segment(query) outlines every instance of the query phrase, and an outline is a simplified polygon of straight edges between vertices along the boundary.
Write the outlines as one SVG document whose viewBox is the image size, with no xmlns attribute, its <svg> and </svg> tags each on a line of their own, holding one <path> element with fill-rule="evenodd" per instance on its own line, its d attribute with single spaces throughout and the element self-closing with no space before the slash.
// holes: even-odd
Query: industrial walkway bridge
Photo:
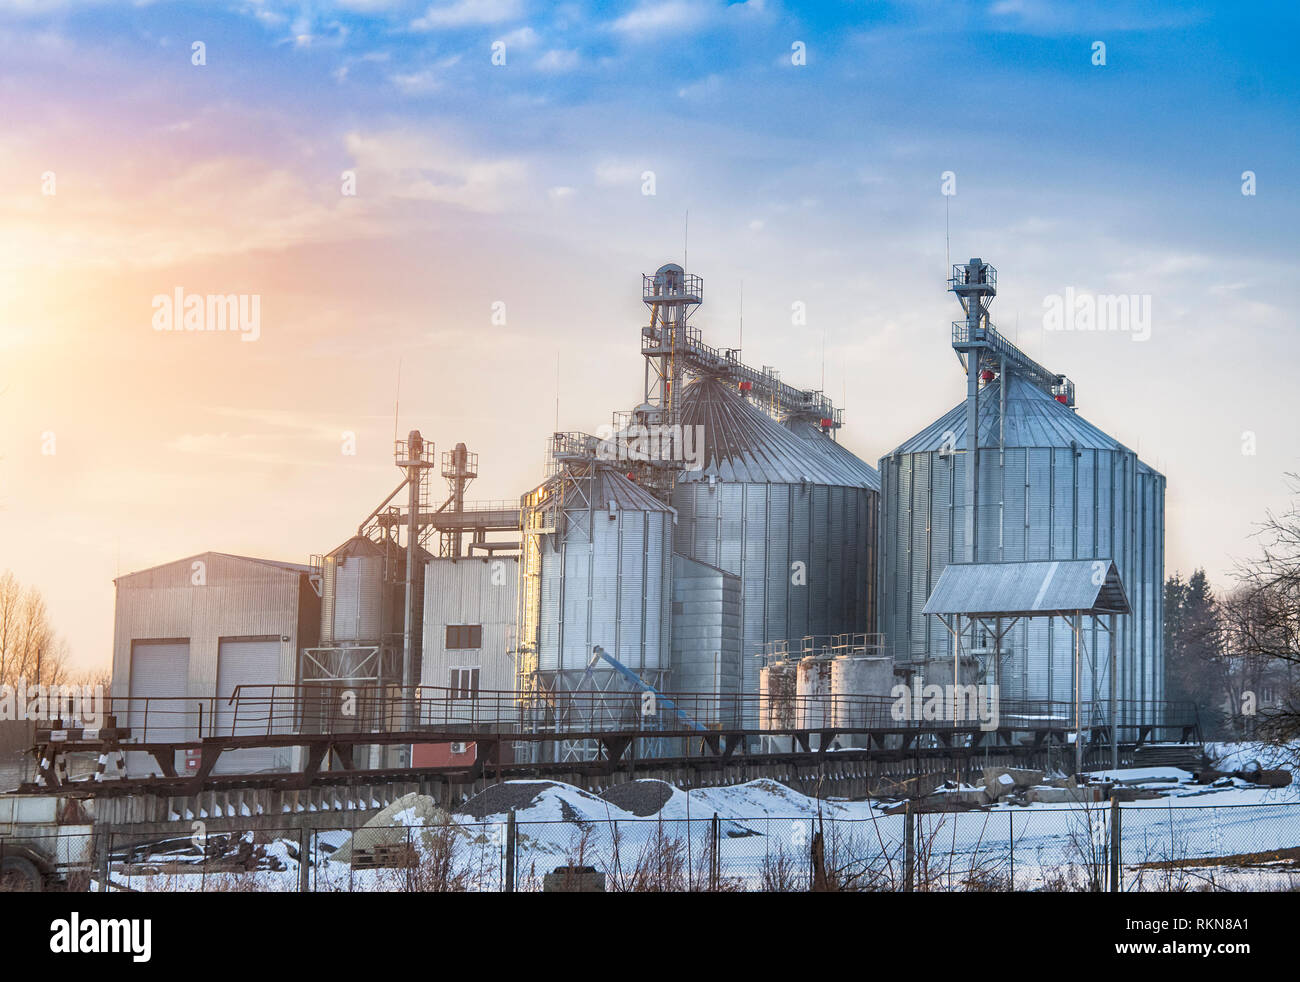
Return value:
<svg viewBox="0 0 1300 982">
<path fill-rule="evenodd" d="M 666 693 L 656 699 L 634 692 L 549 693 L 522 697 L 516 692 L 479 692 L 472 699 L 455 689 L 422 687 L 408 700 L 391 688 L 320 685 L 241 686 L 228 698 L 113 698 L 102 728 L 50 724 L 37 729 L 33 753 L 39 763 L 36 782 L 21 787 L 20 794 L 81 787 L 103 796 L 144 791 L 190 793 L 231 786 L 306 788 L 328 783 L 400 781 L 423 775 L 469 781 L 581 773 L 634 775 L 675 769 L 722 770 L 741 761 L 812 766 L 826 762 L 931 760 L 976 763 L 989 757 L 1028 759 L 1073 747 L 1077 730 L 1090 754 L 1110 747 L 1109 703 L 1084 703 L 1077 728 L 1074 703 L 1000 701 L 996 715 L 979 716 L 977 704 L 949 706 L 946 718 L 915 718 L 895 698 L 870 696 L 789 696 L 775 704 L 769 696 Z M 1149 744 L 1178 743 L 1199 747 L 1201 735 L 1193 704 L 1119 702 L 1114 737 L 1127 754 Z M 354 748 L 454 743 L 475 745 L 472 763 L 423 768 L 361 769 L 355 761 Z M 224 753 L 259 748 L 301 748 L 295 770 L 242 774 L 218 773 L 217 765 Z M 109 777 L 104 762 L 130 751 L 150 755 L 158 770 L 148 777 Z M 101 772 L 92 779 L 69 782 L 58 760 L 70 752 L 99 754 Z M 184 752 L 190 766 L 178 773 L 177 757 Z"/>
</svg>

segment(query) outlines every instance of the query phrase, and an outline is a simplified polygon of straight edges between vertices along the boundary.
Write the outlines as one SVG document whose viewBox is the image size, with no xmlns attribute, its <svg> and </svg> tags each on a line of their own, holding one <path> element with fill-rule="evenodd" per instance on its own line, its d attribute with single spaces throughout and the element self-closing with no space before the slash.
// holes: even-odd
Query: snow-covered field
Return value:
<svg viewBox="0 0 1300 982">
<path fill-rule="evenodd" d="M 540 889 L 542 875 L 573 862 L 605 873 L 607 889 L 807 889 L 811 842 L 821 828 L 827 865 L 848 887 L 896 890 L 902 878 L 903 815 L 886 813 L 889 803 L 812 798 L 768 779 L 737 785 L 684 791 L 653 781 L 606 791 L 609 800 L 568 785 L 544 781 L 509 782 L 467 803 L 463 812 L 449 816 L 427 806 L 400 808 L 385 819 L 384 842 L 412 848 L 417 863 L 411 868 L 362 868 L 349 862 L 351 829 L 318 831 L 310 843 L 309 889 L 320 891 L 501 889 L 508 810 L 491 810 L 492 801 L 512 802 L 518 838 L 516 869 L 519 890 Z M 1198 786 L 1185 771 L 1168 767 L 1123 770 L 1103 776 L 1131 787 L 1157 790 L 1163 797 L 1121 805 L 1123 884 L 1127 890 L 1300 889 L 1300 787 L 1264 789 L 1234 777 Z M 919 816 L 915 867 L 925 889 L 1082 889 L 1104 878 L 1110 830 L 1110 805 L 1032 803 Z M 299 881 L 296 834 L 257 836 L 258 869 L 250 872 L 124 874 L 115 868 L 114 883 L 135 890 L 298 890 Z M 1261 756 L 1256 747 L 1226 749 L 1241 766 Z"/>
</svg>

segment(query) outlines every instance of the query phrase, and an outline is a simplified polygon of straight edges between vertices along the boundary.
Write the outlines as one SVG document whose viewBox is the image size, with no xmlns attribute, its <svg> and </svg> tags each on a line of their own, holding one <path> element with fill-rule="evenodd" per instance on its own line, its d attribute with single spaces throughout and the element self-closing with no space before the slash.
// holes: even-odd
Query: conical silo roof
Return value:
<svg viewBox="0 0 1300 982">
<path fill-rule="evenodd" d="M 1083 449 L 1128 449 L 1033 383 L 1017 375 L 1009 374 L 1006 378 L 1006 415 L 1003 433 L 1003 446 L 1017 448 L 1070 447 L 1072 443 Z M 929 452 L 941 450 L 946 443 L 958 449 L 964 448 L 966 439 L 966 405 L 965 401 L 886 455 Z M 999 418 L 1000 388 L 1004 379 L 997 379 L 980 390 L 978 408 L 978 447 L 997 447 L 999 443 Z"/>
<path fill-rule="evenodd" d="M 875 470 L 859 460 L 855 466 L 844 458 L 853 455 L 826 438 L 818 436 L 842 452 L 836 453 L 791 431 L 746 401 L 722 381 L 712 378 L 699 378 L 685 387 L 682 403 L 682 426 L 703 427 L 702 468 L 682 472 L 681 482 L 705 481 L 710 477 L 729 482 L 769 484 L 819 484 L 832 486 L 880 488 Z"/>
<path fill-rule="evenodd" d="M 879 490 L 880 478 L 878 470 L 826 434 L 817 426 L 805 420 L 788 419 L 782 424 L 801 439 L 808 441 L 811 447 L 824 455 L 838 466 L 846 467 L 856 473 L 860 484 L 873 490 Z"/>
<path fill-rule="evenodd" d="M 620 509 L 656 512 L 670 512 L 674 510 L 641 486 L 619 472 L 611 469 L 601 469 L 597 476 L 598 485 L 594 491 L 594 506 L 599 508 L 606 507 L 612 502 Z"/>
</svg>

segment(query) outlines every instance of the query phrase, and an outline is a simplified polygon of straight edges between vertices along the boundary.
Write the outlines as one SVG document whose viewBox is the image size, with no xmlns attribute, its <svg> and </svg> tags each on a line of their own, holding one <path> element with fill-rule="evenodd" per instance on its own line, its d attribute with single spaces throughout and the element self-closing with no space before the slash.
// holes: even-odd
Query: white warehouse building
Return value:
<svg viewBox="0 0 1300 982">
<path fill-rule="evenodd" d="M 208 552 L 116 578 L 112 693 L 131 697 L 122 725 L 130 726 L 135 742 L 193 740 L 205 736 L 266 730 L 265 704 L 245 707 L 236 720 L 237 706 L 228 703 L 237 686 L 291 685 L 295 681 L 300 648 L 316 645 L 320 626 L 320 597 L 311 582 L 310 566 Z M 223 753 L 215 773 L 245 773 L 290 768 L 294 751 L 259 748 Z M 127 753 L 127 775 L 143 776 L 166 769 L 146 753 Z M 178 753 L 173 765 L 180 775 L 197 765 L 197 757 Z M 286 718 L 278 729 L 291 730 L 292 721 Z M 270 690 L 260 689 L 254 697 L 268 695 Z"/>
</svg>

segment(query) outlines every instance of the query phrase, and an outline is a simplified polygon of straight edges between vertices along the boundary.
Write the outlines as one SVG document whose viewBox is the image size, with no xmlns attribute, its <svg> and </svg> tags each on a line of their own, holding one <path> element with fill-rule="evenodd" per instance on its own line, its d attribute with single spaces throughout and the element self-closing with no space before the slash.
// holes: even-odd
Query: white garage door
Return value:
<svg viewBox="0 0 1300 982">
<path fill-rule="evenodd" d="M 197 702 L 188 699 L 189 641 L 133 641 L 129 682 L 130 707 L 128 725 L 136 742 L 168 742 L 197 739 L 199 710 Z M 161 771 L 151 754 L 136 752 L 125 755 L 128 776 L 143 776 Z M 184 773 L 184 754 L 179 752 L 176 757 L 177 773 Z"/>
<path fill-rule="evenodd" d="M 271 689 L 249 689 L 248 686 L 270 686 L 279 682 L 280 639 L 276 638 L 221 640 L 219 647 L 215 735 L 258 735 L 267 733 Z M 283 756 L 285 752 L 269 748 L 254 748 L 245 750 L 223 752 L 213 772 L 221 774 L 256 773 L 276 768 L 277 755 Z M 227 704 L 238 686 L 244 686 L 238 706 Z M 288 718 L 275 721 L 272 732 L 282 732 Z M 277 714 L 284 712 L 277 707 Z"/>
</svg>

